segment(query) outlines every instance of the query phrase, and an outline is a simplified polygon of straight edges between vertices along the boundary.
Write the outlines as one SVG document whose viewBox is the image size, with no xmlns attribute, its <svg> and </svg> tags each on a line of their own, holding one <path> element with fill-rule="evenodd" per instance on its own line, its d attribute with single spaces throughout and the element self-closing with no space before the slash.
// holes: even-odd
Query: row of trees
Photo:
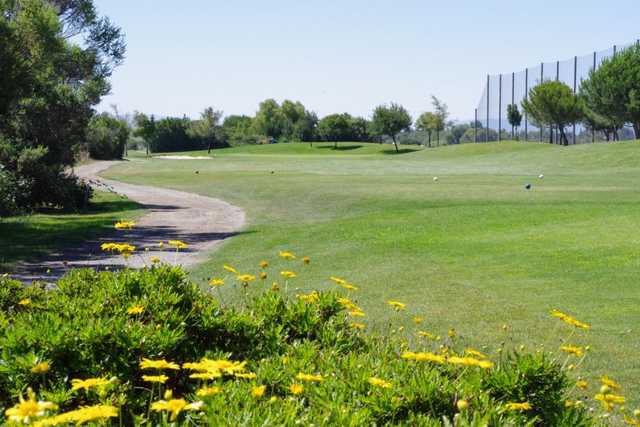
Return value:
<svg viewBox="0 0 640 427">
<path fill-rule="evenodd" d="M 78 148 L 85 143 L 87 127 L 94 114 L 93 108 L 110 89 L 108 80 L 114 70 L 124 59 L 125 45 L 121 30 L 107 18 L 100 16 L 91 0 L 0 0 L 0 215 L 45 206 L 78 208 L 86 204 L 90 195 L 90 189 L 66 171 L 76 160 Z"/>
<path fill-rule="evenodd" d="M 640 46 L 636 45 L 620 52 L 611 58 L 604 60 L 598 69 L 591 70 L 588 79 L 582 81 L 577 95 L 568 85 L 558 81 L 546 81 L 531 89 L 527 98 L 522 103 L 522 107 L 536 127 L 552 129 L 549 133 L 550 143 L 553 143 L 554 128 L 559 134 L 559 143 L 568 145 L 569 141 L 566 132 L 566 127 L 580 122 L 590 131 L 604 133 L 606 140 L 618 140 L 620 131 L 627 125 L 632 125 L 636 138 L 640 137 Z M 521 124 L 522 116 L 516 104 L 507 107 L 507 118 L 512 127 L 512 135 Z"/>
</svg>

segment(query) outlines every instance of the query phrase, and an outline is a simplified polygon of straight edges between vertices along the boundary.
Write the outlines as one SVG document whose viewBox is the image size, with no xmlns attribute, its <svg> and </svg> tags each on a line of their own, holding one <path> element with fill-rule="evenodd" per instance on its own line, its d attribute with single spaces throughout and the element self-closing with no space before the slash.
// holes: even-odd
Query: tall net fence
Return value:
<svg viewBox="0 0 640 427">
<path fill-rule="evenodd" d="M 591 71 L 599 67 L 604 60 L 612 57 L 622 50 L 635 44 L 628 43 L 590 54 L 556 62 L 544 62 L 517 72 L 487 76 L 483 91 L 475 113 L 475 118 L 478 128 L 475 133 L 477 142 L 491 141 L 517 138 L 521 140 L 536 141 L 559 141 L 558 129 L 541 126 L 533 121 L 522 109 L 522 101 L 527 99 L 530 90 L 542 82 L 553 80 L 561 81 L 578 93 L 582 81 L 588 78 Z M 608 139 L 604 133 L 593 131 L 579 122 L 565 130 L 570 144 L 599 141 Z M 520 127 L 514 128 L 509 124 L 507 112 L 509 104 L 516 104 L 523 116 Z M 636 138 L 631 128 L 625 127 L 617 133 L 620 140 Z"/>
</svg>

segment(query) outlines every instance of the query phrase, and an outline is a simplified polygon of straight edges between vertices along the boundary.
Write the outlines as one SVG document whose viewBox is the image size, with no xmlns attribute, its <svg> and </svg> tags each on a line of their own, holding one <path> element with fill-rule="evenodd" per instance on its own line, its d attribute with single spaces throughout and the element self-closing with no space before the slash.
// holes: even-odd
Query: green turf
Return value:
<svg viewBox="0 0 640 427">
<path fill-rule="evenodd" d="M 272 273 L 286 268 L 305 273 L 304 290 L 333 286 L 325 279 L 331 275 L 343 276 L 362 287 L 357 296 L 371 328 L 385 329 L 390 319 L 414 331 L 409 315 L 423 315 L 426 320 L 422 328 L 443 335 L 453 326 L 476 346 L 494 351 L 507 336 L 501 327 L 506 323 L 514 345 L 558 347 L 567 330 L 547 315 L 551 308 L 562 309 L 594 325 L 586 340 L 571 337 L 571 343 L 590 344 L 593 350 L 582 369 L 592 378 L 605 373 L 623 382 L 631 403 L 640 404 L 640 285 L 637 278 L 640 265 L 639 188 L 640 143 L 633 142 L 566 147 L 505 142 L 500 143 L 454 146 L 389 155 L 392 146 L 371 144 L 347 150 L 334 150 L 323 145 L 290 144 L 245 147 L 215 151 L 213 160 L 175 161 L 157 159 L 132 161 L 108 172 L 107 176 L 127 181 L 169 187 L 221 198 L 246 209 L 250 223 L 245 234 L 237 236 L 192 273 L 199 280 L 221 273 L 221 265 L 226 262 L 255 273 L 259 259 L 266 258 L 273 262 Z M 310 266 L 276 260 L 277 250 L 286 248 L 313 258 Z M 382 302 L 391 298 L 408 303 L 408 315 L 399 316 Z M 534 185 L 530 192 L 524 189 L 526 183 Z M 589 394 L 598 388 L 593 380 Z"/>
<path fill-rule="evenodd" d="M 142 214 L 139 205 L 112 193 L 96 192 L 90 207 L 85 212 L 77 213 L 67 213 L 53 212 L 5 218 L 0 219 L 0 270 L 8 271 L 14 263 L 18 261 L 33 260 L 50 253 L 100 235 L 112 228 L 115 221 L 122 219 L 132 219 Z"/>
</svg>

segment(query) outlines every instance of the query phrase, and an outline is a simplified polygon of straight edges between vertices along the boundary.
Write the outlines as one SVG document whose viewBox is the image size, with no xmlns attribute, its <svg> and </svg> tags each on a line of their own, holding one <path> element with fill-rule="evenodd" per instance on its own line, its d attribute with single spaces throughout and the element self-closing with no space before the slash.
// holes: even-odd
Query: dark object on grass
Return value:
<svg viewBox="0 0 640 427">
<path fill-rule="evenodd" d="M 530 190 L 532 189 L 532 185 L 530 184 L 526 184 L 525 187 L 526 190 Z"/>
<path fill-rule="evenodd" d="M 271 170 L 271 174 L 274 174 L 276 172 L 272 171 Z"/>
<path fill-rule="evenodd" d="M 199 174 L 199 170 L 198 172 L 196 169 L 195 174 Z"/>
</svg>

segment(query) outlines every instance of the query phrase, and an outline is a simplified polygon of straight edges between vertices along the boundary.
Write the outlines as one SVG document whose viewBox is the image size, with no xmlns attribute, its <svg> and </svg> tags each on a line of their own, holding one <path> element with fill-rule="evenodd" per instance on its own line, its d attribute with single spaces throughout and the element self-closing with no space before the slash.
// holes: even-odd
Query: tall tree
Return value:
<svg viewBox="0 0 640 427">
<path fill-rule="evenodd" d="M 412 118 L 404 107 L 398 104 L 392 103 L 389 106 L 385 105 L 381 105 L 375 108 L 372 119 L 372 129 L 374 133 L 380 136 L 389 136 L 393 141 L 396 151 L 399 152 L 397 141 L 397 135 L 401 132 L 410 129 L 412 122 Z"/>
<path fill-rule="evenodd" d="M 434 123 L 436 135 L 437 142 L 438 146 L 440 142 L 440 133 L 445 129 L 447 124 L 447 120 L 449 116 L 448 108 L 447 104 L 438 99 L 437 97 L 432 95 L 431 97 L 436 119 Z"/>
<path fill-rule="evenodd" d="M 523 118 L 516 104 L 509 104 L 507 107 L 507 117 L 508 121 L 512 127 L 511 135 L 513 139 L 516 133 L 517 135 L 517 130 L 520 126 Z"/>
<path fill-rule="evenodd" d="M 220 123 L 223 116 L 223 112 L 212 107 L 207 107 L 200 115 L 200 119 L 192 122 L 189 129 L 192 136 L 205 142 L 208 148 L 208 153 L 210 153 L 213 146 L 222 144 L 222 128 Z"/>
<path fill-rule="evenodd" d="M 428 147 L 431 147 L 432 138 L 432 134 L 436 129 L 439 120 L 436 115 L 432 112 L 425 112 L 420 115 L 416 121 L 416 129 L 428 133 Z"/>
<path fill-rule="evenodd" d="M 253 126 L 258 134 L 277 140 L 285 132 L 287 125 L 287 118 L 282 111 L 278 103 L 272 99 L 268 99 L 260 103 L 258 111 L 253 121 Z"/>
<path fill-rule="evenodd" d="M 580 120 L 583 115 L 579 100 L 570 87 L 563 83 L 558 81 L 546 81 L 532 88 L 527 99 L 523 100 L 522 107 L 535 122 L 541 125 L 556 126 L 560 133 L 562 144 L 568 145 L 568 140 L 565 131 L 565 127 Z M 550 138 L 550 143 L 553 143 L 553 134 L 552 132 Z"/>
<path fill-rule="evenodd" d="M 335 114 L 329 115 L 321 119 L 318 124 L 318 133 L 323 140 L 334 143 L 334 148 L 338 148 L 338 142 L 348 141 L 352 139 L 352 118 L 347 112 L 342 114 Z"/>
</svg>

